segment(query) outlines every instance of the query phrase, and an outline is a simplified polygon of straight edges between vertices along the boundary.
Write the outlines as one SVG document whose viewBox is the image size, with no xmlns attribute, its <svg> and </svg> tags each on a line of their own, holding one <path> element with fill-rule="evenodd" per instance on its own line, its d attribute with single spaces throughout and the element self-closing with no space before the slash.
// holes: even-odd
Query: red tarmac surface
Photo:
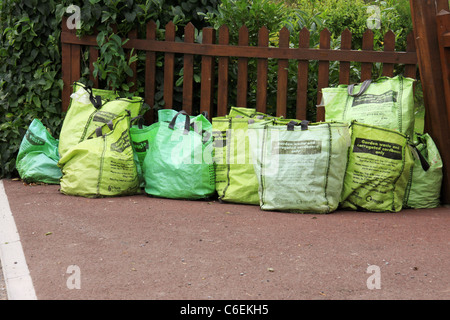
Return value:
<svg viewBox="0 0 450 320">
<path fill-rule="evenodd" d="M 326 215 L 298 214 L 261 211 L 258 206 L 226 204 L 215 201 L 188 201 L 152 198 L 145 195 L 112 198 L 92 199 L 63 195 L 55 185 L 24 185 L 21 181 L 3 180 L 4 186 L 18 231 L 38 300 L 142 299 L 163 300 L 183 299 L 196 300 L 248 299 L 341 300 L 446 300 L 450 298 L 450 256 L 449 245 L 450 207 L 421 210 L 403 210 L 398 213 L 371 213 L 339 211 Z M 79 268 L 79 288 L 69 289 L 72 272 L 67 270 L 72 264 Z M 369 289 L 367 284 L 375 275 L 368 266 L 379 266 L 379 289 Z"/>
</svg>

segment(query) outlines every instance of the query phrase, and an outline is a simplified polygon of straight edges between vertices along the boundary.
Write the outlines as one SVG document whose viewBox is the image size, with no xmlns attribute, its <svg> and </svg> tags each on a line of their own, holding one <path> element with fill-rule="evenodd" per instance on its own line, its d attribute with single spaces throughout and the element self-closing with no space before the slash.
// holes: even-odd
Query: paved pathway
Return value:
<svg viewBox="0 0 450 320">
<path fill-rule="evenodd" d="M 27 186 L 18 181 L 4 180 L 4 185 L 19 233 L 28 267 L 38 299 L 92 299 L 213 300 L 232 299 L 305 300 L 328 299 L 360 300 L 413 299 L 448 300 L 450 296 L 450 258 L 449 245 L 450 207 L 424 210 L 404 210 L 396 214 L 337 211 L 328 215 L 305 215 L 261 211 L 258 206 L 224 204 L 214 201 L 187 201 L 151 198 L 144 195 L 114 198 L 92 199 L 64 195 L 59 192 L 59 186 Z"/>
</svg>

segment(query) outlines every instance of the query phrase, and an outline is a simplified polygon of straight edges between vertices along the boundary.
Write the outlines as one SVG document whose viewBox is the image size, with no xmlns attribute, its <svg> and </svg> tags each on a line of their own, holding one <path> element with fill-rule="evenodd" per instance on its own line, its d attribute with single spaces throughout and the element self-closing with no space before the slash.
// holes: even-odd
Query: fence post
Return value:
<svg viewBox="0 0 450 320">
<path fill-rule="evenodd" d="M 449 186 L 450 180 L 450 131 L 444 94 L 444 84 L 440 58 L 436 22 L 437 7 L 442 5 L 443 1 L 436 1 L 410 0 L 411 13 L 414 31 L 419 69 L 423 90 L 424 101 L 426 109 L 425 122 L 426 131 L 433 137 L 440 152 L 444 165 L 444 175 L 441 201 L 445 204 L 450 204 L 450 190 Z"/>
</svg>

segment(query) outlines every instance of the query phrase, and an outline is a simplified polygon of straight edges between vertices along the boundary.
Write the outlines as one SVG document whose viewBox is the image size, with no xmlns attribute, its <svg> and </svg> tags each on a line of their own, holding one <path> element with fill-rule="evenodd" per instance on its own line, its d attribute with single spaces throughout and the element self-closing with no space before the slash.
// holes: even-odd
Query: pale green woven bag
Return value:
<svg viewBox="0 0 450 320">
<path fill-rule="evenodd" d="M 260 206 L 262 210 L 272 210 L 303 213 L 330 213 L 336 210 L 339 204 L 347 160 L 347 152 L 350 140 L 348 125 L 343 123 L 314 123 L 291 121 L 286 125 L 276 125 L 256 123 L 249 126 L 249 137 L 254 163 L 255 172 L 259 183 L 259 190 Z"/>
<path fill-rule="evenodd" d="M 413 161 L 411 152 L 406 136 L 396 131 L 360 123 L 352 122 L 351 127 L 351 145 L 349 151 L 348 163 L 345 176 L 341 207 L 345 209 L 379 212 L 396 212 L 401 211 Z"/>
<path fill-rule="evenodd" d="M 213 118 L 212 121 L 214 140 L 214 158 L 216 174 L 216 189 L 220 201 L 237 203 L 259 205 L 258 185 L 258 181 L 254 171 L 253 163 L 248 140 L 248 129 L 249 123 L 272 123 L 274 118 L 258 112 L 254 109 L 250 108 L 240 108 L 232 107 L 227 116 Z"/>
<path fill-rule="evenodd" d="M 338 121 L 350 123 L 355 120 L 360 123 L 364 123 L 398 131 L 411 137 L 413 136 L 415 120 L 414 109 L 413 84 L 415 80 L 411 78 L 404 77 L 399 75 L 394 77 L 381 77 L 375 81 L 367 80 L 357 85 L 340 85 L 337 87 L 322 89 L 323 97 L 323 103 L 325 106 L 325 121 Z"/>
<path fill-rule="evenodd" d="M 61 192 L 68 195 L 74 195 L 88 197 L 101 197 L 131 195 L 139 192 L 139 181 L 129 134 L 130 122 L 129 112 L 125 112 L 101 127 L 97 128 L 92 135 L 67 151 L 60 160 L 58 164 L 62 170 L 63 175 L 60 182 L 61 188 Z"/>
<path fill-rule="evenodd" d="M 443 177 L 443 162 L 437 147 L 430 135 L 426 133 L 424 134 L 417 134 L 417 141 L 414 146 L 414 165 L 411 174 L 411 178 L 406 193 L 404 207 L 409 208 L 434 208 L 440 206 L 440 196 Z"/>
<path fill-rule="evenodd" d="M 70 147 L 74 146 L 91 135 L 96 128 L 110 121 L 126 110 L 130 110 L 132 118 L 138 116 L 143 103 L 143 99 L 139 97 L 125 98 L 119 98 L 114 91 L 98 89 L 93 89 L 80 83 L 75 83 L 73 89 L 74 92 L 71 97 L 69 108 L 63 122 L 59 138 L 59 152 L 61 157 Z"/>
</svg>

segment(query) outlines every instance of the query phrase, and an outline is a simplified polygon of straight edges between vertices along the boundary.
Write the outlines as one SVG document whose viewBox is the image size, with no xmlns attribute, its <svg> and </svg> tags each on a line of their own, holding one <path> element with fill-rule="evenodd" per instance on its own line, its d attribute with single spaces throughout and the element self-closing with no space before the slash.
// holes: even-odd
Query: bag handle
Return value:
<svg viewBox="0 0 450 320">
<path fill-rule="evenodd" d="M 102 128 L 104 126 L 100 126 L 95 129 L 96 136 L 99 137 L 103 135 Z M 110 120 L 107 124 L 107 125 L 111 132 L 114 129 L 112 120 Z"/>
<path fill-rule="evenodd" d="M 138 120 L 138 125 L 139 129 L 143 129 L 144 117 L 141 115 L 139 115 L 131 119 L 131 123 L 132 123 L 137 120 Z"/>
<path fill-rule="evenodd" d="M 369 79 L 363 82 L 358 93 L 353 93 L 353 92 L 355 85 L 356 84 L 352 84 L 348 86 L 348 95 L 352 96 L 353 97 L 358 97 L 362 95 L 367 89 L 373 80 Z"/>
<path fill-rule="evenodd" d="M 169 124 L 169 128 L 173 130 L 174 130 L 176 121 L 176 119 L 180 114 L 184 114 L 186 117 L 186 118 L 183 135 L 187 135 L 189 133 L 190 129 L 190 118 L 188 114 L 183 110 L 181 110 L 175 115 Z"/>
<path fill-rule="evenodd" d="M 298 121 L 291 120 L 287 125 L 287 130 L 290 131 L 294 131 L 294 127 L 300 125 L 302 131 L 308 130 L 308 127 L 309 121 L 305 120 L 303 120 L 299 123 Z"/>
</svg>

